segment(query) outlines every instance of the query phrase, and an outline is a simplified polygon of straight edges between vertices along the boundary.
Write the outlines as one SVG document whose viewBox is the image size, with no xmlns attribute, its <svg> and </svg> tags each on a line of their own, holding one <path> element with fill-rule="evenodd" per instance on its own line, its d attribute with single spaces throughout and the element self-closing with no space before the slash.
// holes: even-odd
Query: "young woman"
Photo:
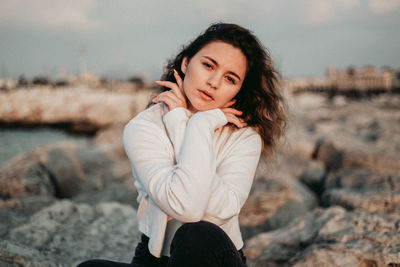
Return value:
<svg viewBox="0 0 400 267">
<path fill-rule="evenodd" d="M 242 252 L 243 242 L 239 226 L 238 215 L 249 194 L 257 165 L 262 151 L 269 155 L 273 154 L 286 125 L 285 102 L 280 91 L 278 74 L 269 55 L 258 40 L 249 30 L 234 24 L 217 23 L 212 25 L 188 45 L 167 65 L 161 81 L 156 82 L 164 89 L 153 100 L 154 104 L 132 119 L 125 127 L 123 138 L 124 147 L 131 164 L 137 190 L 139 206 L 137 215 L 142 238 L 136 249 L 134 258 L 130 264 L 101 260 L 85 261 L 81 266 L 245 266 L 245 258 Z"/>
</svg>

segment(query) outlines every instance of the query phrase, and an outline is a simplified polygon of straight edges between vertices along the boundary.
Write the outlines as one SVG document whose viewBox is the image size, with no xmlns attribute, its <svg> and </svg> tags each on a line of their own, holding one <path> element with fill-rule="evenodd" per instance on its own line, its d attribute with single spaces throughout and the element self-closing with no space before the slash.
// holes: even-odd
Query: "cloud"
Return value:
<svg viewBox="0 0 400 267">
<path fill-rule="evenodd" d="M 63 28 L 86 29 L 90 29 L 99 25 L 99 23 L 89 17 L 89 14 L 95 6 L 95 0 L 72 0 L 68 1 L 58 0 L 37 0 L 33 1 L 15 0 L 2 0 L 0 3 L 0 24 L 6 24 L 29 25 L 31 24 L 43 26 L 51 28 Z"/>
<path fill-rule="evenodd" d="M 317 25 L 325 23 L 334 20 L 336 16 L 335 14 L 335 10 L 333 4 L 333 2 L 329 0 L 313 0 L 308 8 L 306 12 L 307 18 L 307 22 L 313 25 Z"/>
<path fill-rule="evenodd" d="M 400 6 L 400 0 L 370 0 L 369 5 L 370 8 L 373 13 L 377 14 L 381 14 L 391 12 L 399 8 Z"/>
<path fill-rule="evenodd" d="M 264 17 L 265 20 L 268 20 L 270 16 L 274 14 L 280 8 L 281 4 L 279 0 L 265 0 L 261 2 L 257 0 L 221 0 L 217 1 L 213 0 L 205 0 L 201 1 L 195 1 L 191 2 L 193 6 L 195 12 L 197 12 L 204 18 L 210 20 L 229 20 L 233 18 L 239 18 L 242 20 L 250 20 L 254 18 Z"/>
<path fill-rule="evenodd" d="M 357 0 L 336 0 L 335 3 L 337 6 L 337 7 L 345 9 L 350 9 L 356 7 L 359 3 L 361 1 Z"/>
<path fill-rule="evenodd" d="M 345 14 L 349 12 L 360 4 L 360 0 L 304 0 L 305 7 L 304 11 L 305 17 L 304 23 L 315 26 L 331 23 L 338 22 Z"/>
</svg>

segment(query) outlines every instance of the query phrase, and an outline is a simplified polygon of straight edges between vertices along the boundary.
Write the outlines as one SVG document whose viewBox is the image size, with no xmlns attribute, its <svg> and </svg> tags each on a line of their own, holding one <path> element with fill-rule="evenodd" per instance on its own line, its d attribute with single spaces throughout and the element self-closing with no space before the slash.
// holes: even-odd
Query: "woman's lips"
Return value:
<svg viewBox="0 0 400 267">
<path fill-rule="evenodd" d="M 208 92 L 203 90 L 199 90 L 200 94 L 200 95 L 203 99 L 208 101 L 213 100 L 213 98 Z"/>
</svg>

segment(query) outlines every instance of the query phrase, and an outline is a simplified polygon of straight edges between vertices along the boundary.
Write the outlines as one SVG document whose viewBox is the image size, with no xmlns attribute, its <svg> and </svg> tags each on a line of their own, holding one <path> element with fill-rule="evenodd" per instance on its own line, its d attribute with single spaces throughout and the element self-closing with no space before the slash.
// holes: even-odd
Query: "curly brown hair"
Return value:
<svg viewBox="0 0 400 267">
<path fill-rule="evenodd" d="M 210 26 L 201 34 L 187 45 L 183 47 L 177 56 L 168 61 L 163 74 L 160 80 L 176 82 L 174 77 L 173 70 L 177 70 L 182 79 L 184 79 L 184 74 L 181 70 L 181 64 L 183 59 L 187 56 L 188 61 L 200 50 L 209 43 L 217 41 L 222 41 L 240 49 L 247 59 L 247 72 L 241 88 L 235 98 L 236 102 L 232 107 L 243 112 L 241 118 L 244 119 L 248 126 L 253 127 L 259 134 L 263 141 L 263 152 L 269 155 L 274 154 L 279 140 L 284 134 L 287 123 L 287 104 L 281 92 L 281 76 L 275 67 L 270 56 L 269 52 L 252 32 L 236 24 L 220 23 L 215 23 Z M 162 87 L 161 91 L 171 90 L 170 88 Z"/>
</svg>

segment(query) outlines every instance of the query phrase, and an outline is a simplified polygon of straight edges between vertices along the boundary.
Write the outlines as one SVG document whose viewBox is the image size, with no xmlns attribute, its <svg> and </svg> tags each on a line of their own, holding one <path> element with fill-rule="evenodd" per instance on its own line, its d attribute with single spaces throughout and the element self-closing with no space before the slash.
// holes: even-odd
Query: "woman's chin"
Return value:
<svg viewBox="0 0 400 267">
<path fill-rule="evenodd" d="M 191 110 L 193 114 L 194 113 L 198 111 L 204 111 L 211 110 L 217 108 L 219 108 L 214 105 L 209 105 L 202 103 L 197 103 L 190 105 L 190 112 Z"/>
<path fill-rule="evenodd" d="M 215 107 L 197 107 L 199 108 L 195 108 L 195 112 L 201 111 L 205 111 L 215 109 Z"/>
</svg>

